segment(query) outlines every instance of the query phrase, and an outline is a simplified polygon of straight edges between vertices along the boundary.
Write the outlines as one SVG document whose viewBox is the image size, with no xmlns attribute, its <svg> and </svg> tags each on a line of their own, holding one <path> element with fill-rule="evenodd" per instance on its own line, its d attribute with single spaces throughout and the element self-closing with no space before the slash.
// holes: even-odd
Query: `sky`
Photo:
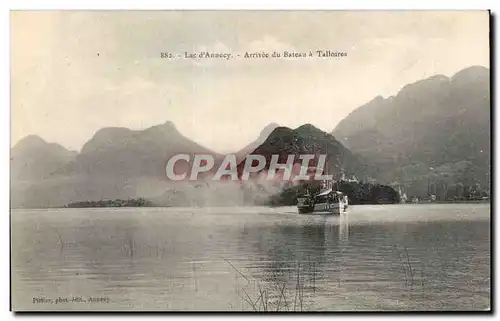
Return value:
<svg viewBox="0 0 500 321">
<path fill-rule="evenodd" d="M 257 138 L 266 124 L 275 123 L 294 128 L 308 122 L 328 133 L 353 110 L 380 95 L 386 97 L 396 94 L 404 85 L 438 74 L 451 76 L 463 68 L 473 65 L 489 66 L 489 17 L 487 11 L 267 11 L 12 11 L 11 16 L 11 144 L 32 133 L 77 152 L 102 127 L 126 127 L 137 131 L 171 120 L 183 135 L 217 152 L 230 152 L 238 150 Z M 239 54 L 262 52 L 302 52 L 315 54 L 315 50 L 328 50 L 348 53 L 345 57 L 294 59 L 245 59 L 239 56 L 232 59 L 161 59 L 161 52 L 183 55 L 187 52 L 198 53 L 203 51 Z"/>
</svg>

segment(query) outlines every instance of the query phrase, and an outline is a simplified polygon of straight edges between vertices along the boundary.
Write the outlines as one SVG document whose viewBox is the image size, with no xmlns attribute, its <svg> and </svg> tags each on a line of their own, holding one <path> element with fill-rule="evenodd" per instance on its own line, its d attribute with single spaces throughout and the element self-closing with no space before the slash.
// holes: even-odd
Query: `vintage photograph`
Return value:
<svg viewBox="0 0 500 321">
<path fill-rule="evenodd" d="M 290 312 L 491 311 L 491 158 L 490 11 L 244 11 L 240 10 L 44 11 L 14 10 L 10 12 L 10 165 L 11 311 L 41 311 Z"/>
</svg>

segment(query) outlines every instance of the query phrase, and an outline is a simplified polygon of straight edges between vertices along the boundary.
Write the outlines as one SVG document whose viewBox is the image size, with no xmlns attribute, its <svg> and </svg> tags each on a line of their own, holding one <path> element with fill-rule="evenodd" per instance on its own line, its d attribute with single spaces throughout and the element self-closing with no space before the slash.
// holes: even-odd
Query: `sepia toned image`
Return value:
<svg viewBox="0 0 500 321">
<path fill-rule="evenodd" d="M 16 311 L 77 311 L 284 312 L 491 311 L 491 164 L 490 11 L 108 11 L 10 11 L 11 148 L 10 152 L 11 310 Z"/>
</svg>

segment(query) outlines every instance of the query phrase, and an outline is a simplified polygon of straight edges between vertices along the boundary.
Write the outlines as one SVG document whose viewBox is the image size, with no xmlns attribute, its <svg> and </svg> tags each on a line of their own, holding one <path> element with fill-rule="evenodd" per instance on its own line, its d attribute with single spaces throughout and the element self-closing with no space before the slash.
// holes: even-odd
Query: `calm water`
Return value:
<svg viewBox="0 0 500 321">
<path fill-rule="evenodd" d="M 277 310 L 484 310 L 490 308 L 490 204 L 351 206 L 347 215 L 336 217 L 298 215 L 295 208 L 181 208 L 12 210 L 12 297 L 14 310 Z M 49 300 L 53 303 L 33 303 L 33 298 Z M 103 298 L 104 302 L 88 302 L 88 297 Z M 58 297 L 69 301 L 55 303 Z"/>
</svg>

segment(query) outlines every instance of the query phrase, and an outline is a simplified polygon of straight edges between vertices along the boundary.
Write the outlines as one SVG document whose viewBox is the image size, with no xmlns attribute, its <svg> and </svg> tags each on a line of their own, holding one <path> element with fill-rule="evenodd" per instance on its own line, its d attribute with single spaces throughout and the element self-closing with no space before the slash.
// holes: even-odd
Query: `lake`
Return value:
<svg viewBox="0 0 500 321">
<path fill-rule="evenodd" d="M 352 206 L 341 216 L 298 215 L 295 207 L 269 208 L 265 207 L 217 208 L 127 208 L 11 210 L 12 256 L 12 302 L 14 311 L 38 310 L 223 311 L 337 311 L 490 310 L 490 204 L 408 204 L 404 205 Z"/>
</svg>

